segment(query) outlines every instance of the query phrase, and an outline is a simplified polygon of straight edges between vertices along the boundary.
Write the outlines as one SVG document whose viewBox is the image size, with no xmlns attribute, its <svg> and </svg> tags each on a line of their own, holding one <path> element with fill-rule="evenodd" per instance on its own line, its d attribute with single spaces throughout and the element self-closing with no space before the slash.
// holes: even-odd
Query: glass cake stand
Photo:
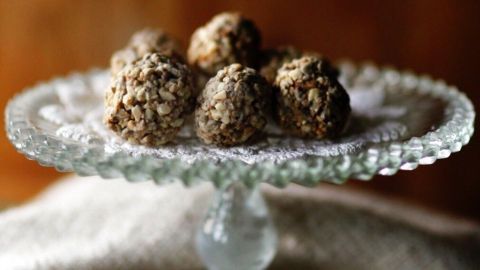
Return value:
<svg viewBox="0 0 480 270">
<path fill-rule="evenodd" d="M 343 62 L 338 65 L 343 75 L 339 78 L 351 96 L 352 116 L 343 138 L 334 141 L 306 140 L 286 136 L 273 125 L 268 126 L 263 137 L 255 142 L 237 147 L 221 148 L 204 145 L 196 139 L 189 122 L 174 143 L 155 149 L 132 145 L 120 139 L 104 127 L 101 121 L 103 108 L 103 90 L 108 87 L 109 75 L 106 70 L 93 70 L 86 73 L 77 73 L 36 85 L 13 98 L 6 108 L 6 126 L 9 139 L 19 152 L 45 166 L 51 166 L 62 172 L 72 171 L 84 176 L 97 175 L 107 179 L 121 177 L 133 182 L 151 180 L 159 184 L 177 181 L 190 185 L 204 181 L 212 181 L 217 191 L 203 224 L 199 228 L 196 239 L 198 253 L 208 269 L 265 269 L 274 257 L 277 243 L 277 235 L 266 205 L 258 188 L 260 183 L 267 183 L 282 188 L 292 182 L 311 187 L 322 181 L 342 184 L 348 179 L 368 180 L 377 174 L 390 176 L 400 170 L 413 170 L 420 164 L 430 164 L 459 150 L 471 139 L 475 114 L 472 104 L 465 95 L 445 82 L 407 72 L 400 72 L 390 68 L 378 68 L 372 64 L 355 65 L 349 62 Z"/>
</svg>

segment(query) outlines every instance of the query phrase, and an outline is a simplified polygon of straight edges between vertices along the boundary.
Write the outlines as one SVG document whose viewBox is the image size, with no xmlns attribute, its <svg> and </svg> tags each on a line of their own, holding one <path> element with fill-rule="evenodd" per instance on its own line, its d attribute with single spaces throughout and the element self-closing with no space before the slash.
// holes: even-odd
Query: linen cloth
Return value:
<svg viewBox="0 0 480 270">
<path fill-rule="evenodd" d="M 130 183 L 123 180 L 103 180 L 97 177 L 82 177 L 70 176 L 55 184 L 29 203 L 0 212 L 0 270 L 74 269 L 79 270 L 134 269 L 203 269 L 194 249 L 193 237 L 211 199 L 213 190 L 209 183 L 189 188 L 176 184 L 157 186 L 150 182 Z M 282 190 L 270 187 L 262 187 L 280 236 L 279 251 L 270 269 L 480 269 L 480 227 L 475 223 L 446 217 L 370 194 L 324 185 L 311 189 L 292 185 Z"/>
</svg>

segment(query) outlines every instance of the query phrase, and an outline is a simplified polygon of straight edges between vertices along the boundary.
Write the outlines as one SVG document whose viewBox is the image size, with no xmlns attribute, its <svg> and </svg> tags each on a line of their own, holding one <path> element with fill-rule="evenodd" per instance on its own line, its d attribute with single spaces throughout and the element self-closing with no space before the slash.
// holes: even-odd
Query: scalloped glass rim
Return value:
<svg viewBox="0 0 480 270">
<path fill-rule="evenodd" d="M 443 120 L 439 126 L 420 137 L 414 137 L 403 141 L 374 144 L 357 153 L 333 157 L 306 156 L 300 159 L 293 159 L 275 163 L 267 161 L 251 164 L 235 160 L 216 164 L 206 161 L 197 161 L 189 165 L 177 159 L 158 159 L 146 156 L 140 157 L 133 157 L 124 153 L 106 153 L 103 148 L 96 145 L 88 145 L 44 133 L 33 125 L 25 108 L 44 96 L 53 94 L 53 89 L 48 82 L 39 84 L 14 97 L 9 103 L 6 109 L 6 124 L 8 137 L 17 150 L 30 159 L 38 161 L 40 165 L 53 167 L 62 172 L 72 171 L 83 176 L 98 175 L 104 178 L 114 178 L 123 177 L 130 181 L 154 180 L 158 184 L 179 180 L 188 185 L 205 180 L 211 181 L 217 186 L 223 186 L 233 181 L 243 181 L 249 186 L 263 181 L 281 188 L 291 182 L 309 186 L 324 181 L 340 184 L 351 178 L 368 181 L 375 175 L 393 175 L 399 170 L 413 170 L 420 164 L 433 164 L 437 159 L 448 158 L 451 153 L 459 151 L 470 139 L 474 130 L 473 126 L 475 115 L 473 105 L 465 95 L 452 86 L 448 86 L 443 80 L 433 80 L 427 76 L 418 76 L 410 72 L 400 72 L 390 68 L 378 68 L 371 64 L 364 64 L 357 66 L 349 62 L 342 62 L 341 68 L 350 72 L 351 78 L 366 72 L 386 81 L 386 87 L 396 87 L 408 92 L 416 91 L 440 99 L 446 103 Z M 55 80 L 65 80 L 82 77 L 95 76 L 101 70 L 92 70 L 84 74 L 76 73 Z"/>
</svg>

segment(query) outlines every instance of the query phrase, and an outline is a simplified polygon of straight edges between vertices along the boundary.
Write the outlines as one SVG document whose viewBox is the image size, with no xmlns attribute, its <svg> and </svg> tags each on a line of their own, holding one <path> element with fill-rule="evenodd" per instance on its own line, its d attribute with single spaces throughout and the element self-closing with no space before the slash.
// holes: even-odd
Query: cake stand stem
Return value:
<svg viewBox="0 0 480 270">
<path fill-rule="evenodd" d="M 266 204 L 258 187 L 249 188 L 239 182 L 235 182 L 224 188 L 217 191 L 206 217 L 197 234 L 196 239 L 197 252 L 209 270 L 254 270 L 265 269 L 270 263 L 276 253 L 277 241 L 277 235 Z"/>
</svg>

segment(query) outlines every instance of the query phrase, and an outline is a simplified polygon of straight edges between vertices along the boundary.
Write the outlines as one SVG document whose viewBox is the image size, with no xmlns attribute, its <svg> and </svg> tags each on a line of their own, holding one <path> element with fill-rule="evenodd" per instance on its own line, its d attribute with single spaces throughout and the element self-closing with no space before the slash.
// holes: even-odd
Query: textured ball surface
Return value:
<svg viewBox="0 0 480 270">
<path fill-rule="evenodd" d="M 293 60 L 302 56 L 302 51 L 292 46 L 277 47 L 279 48 L 268 49 L 262 52 L 261 61 L 259 71 L 261 75 L 265 77 L 268 82 L 273 84 L 275 80 L 278 71 L 284 63 L 289 62 Z"/>
<path fill-rule="evenodd" d="M 349 97 L 342 85 L 338 82 L 336 70 L 331 65 L 328 61 L 312 56 L 307 56 L 292 61 L 283 65 L 279 70 L 275 80 L 276 114 L 280 126 L 287 132 L 293 135 L 308 138 L 316 138 L 318 139 L 338 137 L 345 127 L 351 111 Z"/>
<path fill-rule="evenodd" d="M 192 75 L 189 69 L 182 63 L 160 54 L 156 53 L 145 55 L 142 59 L 135 62 L 113 76 L 111 86 L 106 92 L 105 103 L 104 124 L 123 138 L 132 143 L 153 146 L 158 146 L 173 140 L 183 124 L 186 116 L 194 105 L 194 100 L 192 95 L 193 83 Z"/>
<path fill-rule="evenodd" d="M 266 124 L 265 108 L 266 106 L 266 96 L 269 91 L 269 86 L 265 79 L 261 76 L 253 69 L 244 67 L 239 64 L 232 64 L 219 71 L 216 76 L 210 79 L 202 93 L 199 95 L 195 112 L 195 126 L 197 135 L 206 143 L 221 146 L 230 146 L 239 144 L 244 142 L 262 130 Z"/>
<path fill-rule="evenodd" d="M 181 48 L 175 39 L 162 30 L 156 29 L 146 28 L 134 34 L 125 48 L 114 53 L 110 61 L 112 74 L 116 74 L 124 67 L 140 59 L 145 55 L 151 53 L 157 53 L 174 58 L 179 61 L 184 61 Z"/>
<path fill-rule="evenodd" d="M 262 76 L 264 76 L 269 83 L 273 84 L 275 80 L 278 71 L 284 64 L 292 61 L 292 60 L 300 58 L 304 56 L 309 56 L 316 57 L 324 61 L 328 62 L 328 60 L 318 53 L 311 51 L 303 51 L 296 48 L 292 46 L 281 46 L 276 48 L 264 50 L 262 53 L 259 71 Z M 330 66 L 332 70 L 330 71 L 338 77 L 338 71 L 332 66 Z"/>
<path fill-rule="evenodd" d="M 222 13 L 212 18 L 207 24 L 199 28 L 193 33 L 187 53 L 188 61 L 201 75 L 209 77 L 214 76 L 218 71 L 224 67 L 234 63 L 238 63 L 248 67 L 255 67 L 261 41 L 259 32 L 253 22 L 243 17 L 238 13 Z"/>
</svg>

